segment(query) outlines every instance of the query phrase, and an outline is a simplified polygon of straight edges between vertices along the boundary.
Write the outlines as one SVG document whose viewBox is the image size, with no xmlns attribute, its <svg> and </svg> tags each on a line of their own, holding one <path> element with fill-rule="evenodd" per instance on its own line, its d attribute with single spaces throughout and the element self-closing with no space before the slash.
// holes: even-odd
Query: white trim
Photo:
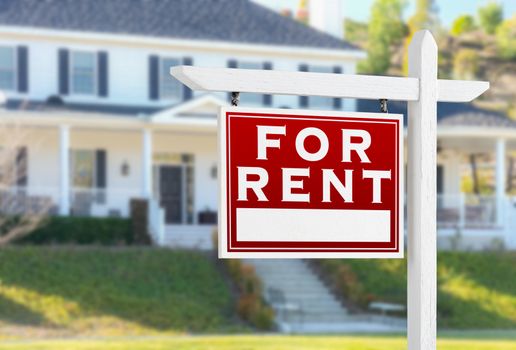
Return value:
<svg viewBox="0 0 516 350">
<path fill-rule="evenodd" d="M 264 54 L 278 56 L 286 56 L 319 58 L 354 61 L 366 58 L 366 52 L 356 49 L 330 49 L 280 45 L 250 44 L 220 41 L 181 39 L 158 38 L 140 35 L 114 34 L 85 31 L 61 30 L 37 28 L 31 28 L 20 26 L 6 26 L 4 25 L 0 27 L 0 38 L 3 34 L 10 39 L 17 38 L 25 39 L 26 37 L 37 38 L 43 40 L 50 40 L 55 39 L 60 41 L 64 39 L 72 41 L 82 40 L 85 41 L 104 41 L 110 44 L 127 46 L 125 45 L 149 47 L 164 46 L 172 49 L 177 48 L 184 48 L 197 51 L 199 50 L 222 51 L 234 54 L 238 52 Z"/>
<path fill-rule="evenodd" d="M 226 106 L 227 102 L 217 97 L 213 94 L 204 94 L 204 95 L 191 99 L 183 103 L 177 105 L 173 107 L 161 110 L 154 114 L 149 117 L 154 122 L 167 122 L 176 115 L 194 110 L 199 107 L 206 104 L 213 104 L 217 107 L 214 110 L 214 115 L 217 113 L 218 107 Z"/>
</svg>

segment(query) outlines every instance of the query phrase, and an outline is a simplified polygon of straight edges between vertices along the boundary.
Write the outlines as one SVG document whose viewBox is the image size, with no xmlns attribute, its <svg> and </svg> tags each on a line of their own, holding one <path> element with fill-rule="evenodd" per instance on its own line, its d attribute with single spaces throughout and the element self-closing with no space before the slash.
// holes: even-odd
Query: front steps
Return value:
<svg viewBox="0 0 516 350">
<path fill-rule="evenodd" d="M 210 225 L 167 225 L 165 228 L 163 244 L 162 245 L 167 247 L 174 248 L 188 249 L 207 250 L 213 249 L 212 235 L 214 231 L 214 226 Z"/>
<path fill-rule="evenodd" d="M 353 315 L 348 312 L 304 261 L 295 259 L 250 259 L 245 261 L 254 266 L 257 274 L 264 283 L 264 296 L 275 310 L 276 314 L 276 320 L 279 330 L 286 333 L 346 333 L 369 332 L 403 332 L 406 328 L 406 321 L 395 318 L 371 315 Z"/>
</svg>

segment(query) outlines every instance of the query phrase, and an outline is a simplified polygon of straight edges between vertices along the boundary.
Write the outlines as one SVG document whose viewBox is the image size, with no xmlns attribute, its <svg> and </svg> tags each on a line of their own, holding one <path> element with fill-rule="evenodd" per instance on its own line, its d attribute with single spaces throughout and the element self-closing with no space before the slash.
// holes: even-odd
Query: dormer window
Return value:
<svg viewBox="0 0 516 350">
<path fill-rule="evenodd" d="M 83 51 L 71 51 L 70 73 L 71 85 L 71 91 L 73 94 L 90 95 L 96 95 L 97 57 L 96 53 Z"/>
<path fill-rule="evenodd" d="M 16 89 L 16 70 L 15 49 L 12 47 L 0 47 L 0 90 L 6 90 L 11 91 Z"/>
</svg>

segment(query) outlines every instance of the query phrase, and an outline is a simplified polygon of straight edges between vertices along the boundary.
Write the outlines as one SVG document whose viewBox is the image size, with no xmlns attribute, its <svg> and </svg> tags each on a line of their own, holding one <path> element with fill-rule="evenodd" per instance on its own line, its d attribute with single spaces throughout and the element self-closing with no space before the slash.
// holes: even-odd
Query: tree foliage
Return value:
<svg viewBox="0 0 516 350">
<path fill-rule="evenodd" d="M 464 48 L 466 49 L 460 49 L 456 54 L 453 61 L 453 70 L 455 78 L 460 79 L 472 80 L 476 77 L 479 71 L 479 56 L 476 50 L 470 49 Z"/>
<path fill-rule="evenodd" d="M 498 3 L 494 1 L 491 1 L 484 6 L 478 9 L 478 15 L 480 24 L 484 31 L 489 34 L 494 34 L 497 28 L 501 23 L 503 19 L 503 10 L 502 6 Z"/>
<path fill-rule="evenodd" d="M 496 32 L 496 40 L 499 53 L 501 57 L 508 59 L 516 59 L 516 14 L 512 18 L 508 19 L 501 23 Z"/>
<path fill-rule="evenodd" d="M 453 22 L 452 27 L 450 31 L 451 35 L 458 36 L 465 33 L 473 31 L 476 27 L 475 21 L 473 17 L 469 15 L 461 15 Z"/>
<path fill-rule="evenodd" d="M 359 71 L 377 74 L 382 74 L 386 72 L 390 66 L 391 48 L 395 43 L 402 39 L 406 31 L 402 18 L 402 12 L 404 5 L 404 0 L 376 0 L 371 9 L 371 16 L 368 28 L 368 42 L 367 51 L 368 59 L 359 66 Z"/>
</svg>

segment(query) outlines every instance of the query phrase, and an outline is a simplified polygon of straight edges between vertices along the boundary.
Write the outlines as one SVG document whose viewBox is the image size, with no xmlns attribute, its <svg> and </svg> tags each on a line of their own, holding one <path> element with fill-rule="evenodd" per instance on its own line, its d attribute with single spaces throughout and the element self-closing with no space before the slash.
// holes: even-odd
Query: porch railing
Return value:
<svg viewBox="0 0 516 350">
<path fill-rule="evenodd" d="M 487 195 L 461 194 L 440 194 L 437 198 L 437 224 L 439 228 L 492 228 L 497 226 L 497 208 L 495 196 Z"/>
</svg>

